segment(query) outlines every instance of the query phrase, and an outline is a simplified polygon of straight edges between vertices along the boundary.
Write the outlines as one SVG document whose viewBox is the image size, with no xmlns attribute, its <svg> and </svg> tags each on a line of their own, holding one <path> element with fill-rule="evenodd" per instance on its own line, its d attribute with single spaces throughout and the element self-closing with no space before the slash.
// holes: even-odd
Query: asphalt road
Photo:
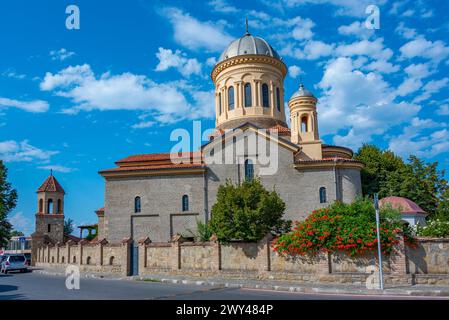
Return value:
<svg viewBox="0 0 449 320">
<path fill-rule="evenodd" d="M 6 275 L 0 274 L 0 300 L 89 300 L 93 299 L 106 300 L 146 300 L 163 299 L 176 300 L 242 300 L 246 299 L 255 300 L 308 300 L 375 299 L 417 299 L 416 297 L 384 296 L 331 295 L 327 294 L 309 294 L 233 288 L 226 288 L 153 282 L 129 280 L 123 280 L 80 278 L 80 290 L 68 290 L 65 285 L 65 277 L 39 274 L 30 272 L 28 273 L 11 273 Z M 435 299 L 430 296 L 423 299 Z"/>
</svg>

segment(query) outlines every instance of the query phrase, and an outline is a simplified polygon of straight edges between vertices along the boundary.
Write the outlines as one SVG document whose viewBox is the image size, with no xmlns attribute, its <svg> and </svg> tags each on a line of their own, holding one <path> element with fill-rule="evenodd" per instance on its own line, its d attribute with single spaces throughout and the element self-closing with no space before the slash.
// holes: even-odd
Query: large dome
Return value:
<svg viewBox="0 0 449 320">
<path fill-rule="evenodd" d="M 248 33 L 247 32 L 244 36 L 232 42 L 223 52 L 220 57 L 219 62 L 234 57 L 244 55 L 265 55 L 280 59 L 278 54 L 265 40 L 259 37 L 255 37 Z"/>
</svg>

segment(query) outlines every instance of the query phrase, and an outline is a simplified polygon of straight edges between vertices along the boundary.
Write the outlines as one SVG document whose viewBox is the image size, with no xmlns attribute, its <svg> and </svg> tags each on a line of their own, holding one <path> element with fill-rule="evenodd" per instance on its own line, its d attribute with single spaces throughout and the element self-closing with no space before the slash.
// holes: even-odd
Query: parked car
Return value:
<svg viewBox="0 0 449 320">
<path fill-rule="evenodd" d="M 8 254 L 4 259 L 3 257 L 0 267 L 0 272 L 5 273 L 5 274 L 11 271 L 15 271 L 26 272 L 28 269 L 28 264 L 25 255 L 21 254 Z"/>
</svg>

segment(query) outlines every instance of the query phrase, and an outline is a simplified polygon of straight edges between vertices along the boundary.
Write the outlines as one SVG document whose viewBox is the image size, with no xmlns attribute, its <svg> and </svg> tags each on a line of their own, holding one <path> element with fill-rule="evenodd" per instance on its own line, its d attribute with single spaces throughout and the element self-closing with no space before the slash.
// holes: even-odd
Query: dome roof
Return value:
<svg viewBox="0 0 449 320">
<path fill-rule="evenodd" d="M 290 100 L 297 97 L 315 97 L 312 92 L 306 89 L 303 84 L 301 84 L 298 91 L 297 91 L 291 96 Z"/>
<path fill-rule="evenodd" d="M 276 51 L 263 39 L 259 37 L 255 37 L 247 32 L 244 36 L 238 39 L 233 41 L 223 52 L 220 57 L 218 62 L 220 62 L 233 57 L 244 55 L 254 55 L 252 54 L 261 55 L 265 55 L 280 59 L 280 57 Z"/>
<path fill-rule="evenodd" d="M 422 209 L 415 203 L 409 199 L 403 197 L 391 196 L 379 200 L 379 206 L 382 206 L 386 204 L 390 204 L 393 209 L 397 209 L 403 214 L 426 214 L 426 212 Z"/>
</svg>

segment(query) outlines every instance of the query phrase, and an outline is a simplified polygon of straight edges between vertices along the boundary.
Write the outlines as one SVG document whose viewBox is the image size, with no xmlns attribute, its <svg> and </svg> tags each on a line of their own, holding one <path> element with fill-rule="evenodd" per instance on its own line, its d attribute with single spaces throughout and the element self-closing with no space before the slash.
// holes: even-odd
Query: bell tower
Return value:
<svg viewBox="0 0 449 320">
<path fill-rule="evenodd" d="M 288 105 L 290 110 L 291 130 L 291 142 L 300 145 L 302 148 L 302 152 L 300 158 L 304 160 L 317 160 L 322 159 L 322 143 L 319 137 L 318 128 L 318 120 L 316 108 L 317 100 L 315 96 L 301 84 L 298 91 L 296 91 L 290 99 Z"/>
<path fill-rule="evenodd" d="M 65 191 L 56 179 L 51 171 L 51 174 L 37 190 L 38 209 L 36 215 L 36 221 L 35 232 L 44 236 L 47 236 L 53 242 L 63 242 L 64 238 L 64 199 Z"/>
</svg>

